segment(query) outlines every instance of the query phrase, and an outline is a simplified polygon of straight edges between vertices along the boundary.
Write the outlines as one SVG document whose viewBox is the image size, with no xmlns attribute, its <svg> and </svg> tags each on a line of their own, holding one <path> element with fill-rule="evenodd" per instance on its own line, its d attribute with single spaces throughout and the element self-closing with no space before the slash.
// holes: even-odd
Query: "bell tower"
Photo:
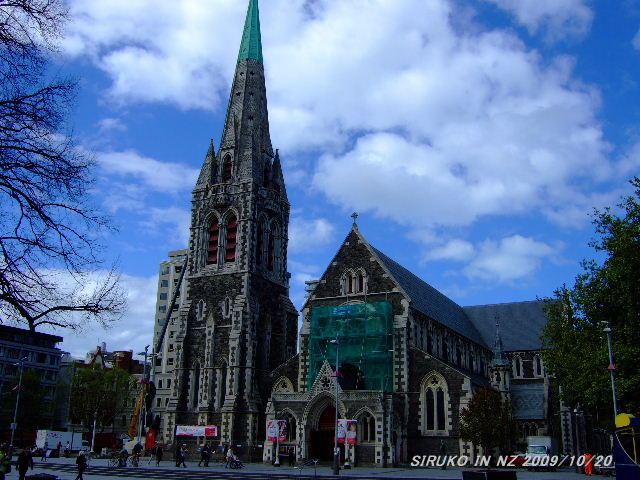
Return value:
<svg viewBox="0 0 640 480">
<path fill-rule="evenodd" d="M 165 431 L 169 432 L 176 425 L 216 424 L 220 429 L 220 442 L 257 448 L 259 439 L 264 439 L 264 413 L 269 392 L 268 373 L 296 353 L 297 313 L 289 298 L 287 263 L 288 224 L 290 210 L 278 151 L 273 150 L 270 136 L 258 4 L 258 0 L 250 0 L 248 8 L 220 146 L 217 153 L 212 140 L 193 193 L 187 278 L 187 301 L 181 306 L 173 396 L 169 403 Z"/>
</svg>

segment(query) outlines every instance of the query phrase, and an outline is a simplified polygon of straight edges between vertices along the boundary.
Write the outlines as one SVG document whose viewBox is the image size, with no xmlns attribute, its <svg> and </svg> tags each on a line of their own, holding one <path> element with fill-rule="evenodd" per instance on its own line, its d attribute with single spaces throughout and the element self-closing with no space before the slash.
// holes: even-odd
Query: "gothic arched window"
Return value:
<svg viewBox="0 0 640 480">
<path fill-rule="evenodd" d="M 192 398 L 192 408 L 197 408 L 199 399 L 198 399 L 200 387 L 200 366 L 201 365 L 197 364 L 192 374 L 193 383 Z"/>
<path fill-rule="evenodd" d="M 263 184 L 265 187 L 269 187 L 271 182 L 271 169 L 269 164 L 268 162 L 265 166 L 263 174 Z"/>
<path fill-rule="evenodd" d="M 226 229 L 225 256 L 225 262 L 234 262 L 236 257 L 237 235 L 237 230 L 238 226 L 235 216 L 231 216 L 228 221 Z"/>
<path fill-rule="evenodd" d="M 225 183 L 231 183 L 232 180 L 233 162 L 230 155 L 227 155 L 224 160 L 223 164 L 222 175 L 222 182 Z"/>
<path fill-rule="evenodd" d="M 521 377 L 522 375 L 522 361 L 520 357 L 516 355 L 513 360 L 513 367 L 514 377 Z"/>
<path fill-rule="evenodd" d="M 285 412 L 284 416 L 282 419 L 287 421 L 287 438 L 285 439 L 285 443 L 295 443 L 297 436 L 297 421 L 294 415 L 289 412 Z"/>
<path fill-rule="evenodd" d="M 439 374 L 434 372 L 427 375 L 422 383 L 421 390 L 421 422 L 423 434 L 439 434 L 448 432 L 448 403 L 449 399 L 448 392 L 448 388 L 445 379 Z"/>
<path fill-rule="evenodd" d="M 271 271 L 278 270 L 278 250 L 279 228 L 278 224 L 275 222 L 273 222 L 270 227 L 268 235 L 267 248 L 267 269 Z"/>
<path fill-rule="evenodd" d="M 217 218 L 212 221 L 209 230 L 208 248 L 207 257 L 207 264 L 218 264 L 219 233 L 219 224 Z"/>
<path fill-rule="evenodd" d="M 256 249 L 256 264 L 259 265 L 261 264 L 263 260 L 264 238 L 264 226 L 261 220 L 258 224 L 257 228 Z"/>
<path fill-rule="evenodd" d="M 535 375 L 539 377 L 543 376 L 542 361 L 539 355 L 535 355 Z"/>
<path fill-rule="evenodd" d="M 375 442 L 375 419 L 372 414 L 368 412 L 365 412 L 356 419 L 358 423 L 357 426 L 358 434 L 357 443 L 370 443 Z"/>
</svg>

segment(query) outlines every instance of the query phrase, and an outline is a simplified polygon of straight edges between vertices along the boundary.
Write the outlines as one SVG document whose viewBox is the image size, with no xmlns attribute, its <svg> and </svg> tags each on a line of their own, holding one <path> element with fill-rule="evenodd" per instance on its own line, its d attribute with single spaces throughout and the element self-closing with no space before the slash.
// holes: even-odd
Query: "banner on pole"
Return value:
<svg viewBox="0 0 640 480">
<path fill-rule="evenodd" d="M 199 426 L 181 425 L 177 425 L 176 428 L 176 436 L 206 437 L 214 437 L 218 436 L 218 431 L 216 425 Z"/>
<path fill-rule="evenodd" d="M 355 444 L 357 443 L 357 420 L 338 419 L 338 428 L 337 439 L 338 443 Z"/>
<path fill-rule="evenodd" d="M 287 420 L 269 420 L 267 423 L 267 440 L 274 442 L 283 442 L 287 439 L 288 435 L 288 424 Z"/>
</svg>

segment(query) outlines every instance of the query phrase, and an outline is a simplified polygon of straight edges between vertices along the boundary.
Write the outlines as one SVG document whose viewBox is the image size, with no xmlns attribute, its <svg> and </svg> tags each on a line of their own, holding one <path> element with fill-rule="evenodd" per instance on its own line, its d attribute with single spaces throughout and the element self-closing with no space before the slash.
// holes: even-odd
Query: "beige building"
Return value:
<svg viewBox="0 0 640 480">
<path fill-rule="evenodd" d="M 154 415 L 160 415 L 162 419 L 171 394 L 176 362 L 175 343 L 178 327 L 178 311 L 185 298 L 186 292 L 186 280 L 180 281 L 187 253 L 187 249 L 168 252 L 169 259 L 160 263 L 160 269 L 158 283 L 153 342 L 154 349 L 157 349 L 152 376 L 157 389 L 153 404 Z M 158 437 L 158 442 L 166 440 L 165 426 L 163 421 Z M 173 308 L 170 308 L 174 292 L 178 294 Z"/>
</svg>

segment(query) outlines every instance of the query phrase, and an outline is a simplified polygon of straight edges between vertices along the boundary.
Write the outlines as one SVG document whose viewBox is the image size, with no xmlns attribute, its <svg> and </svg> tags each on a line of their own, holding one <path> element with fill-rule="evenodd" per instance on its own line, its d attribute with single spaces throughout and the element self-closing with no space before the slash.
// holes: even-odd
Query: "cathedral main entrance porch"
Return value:
<svg viewBox="0 0 640 480">
<path fill-rule="evenodd" d="M 327 405 L 319 415 L 317 427 L 309 431 L 309 458 L 316 458 L 322 462 L 329 463 L 333 461 L 333 454 L 335 430 L 336 414 L 335 406 Z M 341 462 L 344 458 L 344 446 L 340 444 L 340 450 Z"/>
</svg>

